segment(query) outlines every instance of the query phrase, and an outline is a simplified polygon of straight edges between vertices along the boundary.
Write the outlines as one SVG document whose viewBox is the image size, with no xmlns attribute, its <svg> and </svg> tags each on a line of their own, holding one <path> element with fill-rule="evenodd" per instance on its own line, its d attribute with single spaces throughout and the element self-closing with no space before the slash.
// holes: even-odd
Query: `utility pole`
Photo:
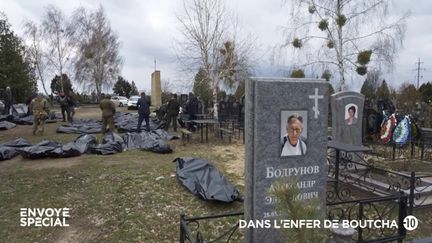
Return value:
<svg viewBox="0 0 432 243">
<path fill-rule="evenodd" d="M 419 89 L 420 78 L 424 77 L 420 75 L 420 71 L 423 70 L 423 71 L 426 69 L 422 68 L 421 69 L 421 65 L 424 63 L 420 61 L 420 58 L 418 58 L 418 62 L 414 63 L 416 64 L 416 69 L 413 70 L 417 71 L 417 89 Z"/>
</svg>

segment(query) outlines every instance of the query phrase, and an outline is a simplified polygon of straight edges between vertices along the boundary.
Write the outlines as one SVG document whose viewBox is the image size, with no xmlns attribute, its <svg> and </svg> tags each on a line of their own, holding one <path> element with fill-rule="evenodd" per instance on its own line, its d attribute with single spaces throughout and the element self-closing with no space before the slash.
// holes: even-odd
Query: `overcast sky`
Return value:
<svg viewBox="0 0 432 243">
<path fill-rule="evenodd" d="M 81 6 L 91 9 L 96 9 L 100 3 L 104 6 L 107 16 L 111 22 L 111 26 L 118 34 L 122 44 L 120 54 L 124 60 L 122 75 L 129 81 L 134 80 L 140 90 L 150 91 L 150 76 L 154 69 L 154 59 L 157 59 L 157 69 L 161 71 L 162 81 L 169 80 L 172 84 L 186 78 L 179 70 L 174 49 L 174 38 L 178 38 L 178 31 L 179 25 L 175 17 L 177 13 L 181 12 L 181 0 L 108 0 L 104 1 L 90 0 L 70 1 L 58 0 L 0 0 L 0 10 L 6 14 L 13 28 L 18 34 L 22 33 L 22 26 L 25 19 L 40 22 L 44 12 L 44 7 L 49 4 L 53 4 L 60 8 L 66 15 L 70 15 L 74 9 Z M 386 78 L 392 86 L 396 87 L 403 82 L 416 83 L 416 63 L 419 57 L 423 63 L 420 84 L 432 80 L 432 33 L 431 29 L 432 17 L 432 0 L 427 0 L 394 0 L 395 9 L 392 13 L 398 15 L 407 10 L 411 10 L 411 15 L 407 22 L 407 30 L 403 48 L 396 59 L 393 73 L 386 74 Z M 284 39 L 279 29 L 289 20 L 287 10 L 282 8 L 282 0 L 234 0 L 227 3 L 228 8 L 237 14 L 240 25 L 245 33 L 251 33 L 257 38 L 258 55 L 257 76 L 278 76 L 280 69 L 272 66 L 270 62 L 271 58 L 269 50 Z M 348 81 L 351 89 L 359 91 L 361 85 L 358 81 Z"/>
</svg>

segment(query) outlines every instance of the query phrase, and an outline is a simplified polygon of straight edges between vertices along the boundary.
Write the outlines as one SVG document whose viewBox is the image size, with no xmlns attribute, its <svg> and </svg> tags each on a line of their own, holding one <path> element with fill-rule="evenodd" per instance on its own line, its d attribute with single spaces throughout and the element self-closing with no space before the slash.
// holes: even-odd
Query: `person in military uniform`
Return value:
<svg viewBox="0 0 432 243">
<path fill-rule="evenodd" d="M 26 103 L 28 110 L 27 108 L 28 112 L 27 110 L 27 115 L 32 115 L 31 104 L 31 103 L 33 100 L 33 99 L 37 97 L 37 93 L 36 92 L 32 92 L 32 94 L 27 98 Z"/>
<path fill-rule="evenodd" d="M 65 93 L 64 92 L 60 92 L 59 98 L 59 102 L 61 109 L 61 111 L 63 119 L 62 121 L 65 122 L 66 120 L 70 122 L 71 121 L 70 118 L 69 101 L 69 97 L 65 95 Z"/>
<path fill-rule="evenodd" d="M 144 119 L 146 123 L 146 131 L 149 132 L 150 130 L 149 118 L 150 112 L 150 103 L 146 98 L 146 96 L 144 92 L 141 93 L 141 98 L 137 101 L 137 105 L 139 117 L 138 119 L 137 132 L 140 132 L 141 130 L 141 126 Z"/>
<path fill-rule="evenodd" d="M 75 113 L 75 108 L 77 105 L 77 103 L 75 99 L 70 96 L 68 98 L 68 105 L 70 122 L 73 122 L 73 120 Z"/>
<path fill-rule="evenodd" d="M 105 136 L 107 124 L 109 128 L 109 132 L 114 132 L 115 127 L 114 126 L 114 115 L 116 111 L 115 106 L 115 104 L 110 100 L 110 96 L 102 94 L 102 99 L 99 106 L 102 111 L 102 126 L 101 131 L 104 136 Z"/>
<path fill-rule="evenodd" d="M 44 98 L 42 93 L 39 93 L 36 98 L 33 99 L 30 104 L 30 107 L 32 111 L 33 115 L 33 135 L 36 135 L 36 132 L 38 132 L 42 135 L 44 131 L 44 126 L 45 122 L 48 117 L 49 111 L 48 101 Z"/>
<path fill-rule="evenodd" d="M 177 129 L 177 117 L 179 113 L 180 109 L 180 105 L 178 101 L 177 100 L 177 95 L 175 94 L 173 94 L 171 98 L 168 102 L 167 107 L 167 117 L 166 130 L 168 130 L 171 122 L 172 121 L 173 129 L 176 133 Z"/>
</svg>

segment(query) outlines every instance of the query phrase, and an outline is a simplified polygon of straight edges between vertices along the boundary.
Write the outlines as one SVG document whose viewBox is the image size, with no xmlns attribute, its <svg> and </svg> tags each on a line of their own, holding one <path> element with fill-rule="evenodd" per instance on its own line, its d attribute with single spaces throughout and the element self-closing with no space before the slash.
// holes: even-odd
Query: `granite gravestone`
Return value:
<svg viewBox="0 0 432 243">
<path fill-rule="evenodd" d="M 203 113 L 204 107 L 202 100 L 201 100 L 198 98 L 197 97 L 198 101 L 197 104 L 198 102 L 198 110 L 197 114 L 203 114 L 204 112 Z"/>
<path fill-rule="evenodd" d="M 228 114 L 227 106 L 227 102 L 226 102 L 223 100 L 219 102 L 218 109 L 218 116 L 219 120 L 225 120 L 227 118 Z"/>
<path fill-rule="evenodd" d="M 326 97 L 328 82 L 320 80 L 296 79 L 274 79 L 256 78 L 247 82 L 246 90 L 245 111 L 246 152 L 245 173 L 246 186 L 245 201 L 245 220 L 249 222 L 259 220 L 270 220 L 274 222 L 277 217 L 277 213 L 274 208 L 274 199 L 268 195 L 269 188 L 277 180 L 293 177 L 297 178 L 300 192 L 296 199 L 305 203 L 309 200 L 319 198 L 323 209 L 325 205 L 326 191 L 326 165 L 328 97 Z M 279 230 L 272 228 L 246 228 L 246 242 L 284 242 Z M 284 153 L 285 146 L 290 146 L 293 139 L 284 139 L 280 134 L 287 134 L 290 138 L 294 133 L 300 135 L 295 148 L 298 155 L 288 153 Z M 300 119 L 303 124 L 303 130 L 293 126 L 299 126 Z M 291 122 L 287 124 L 288 117 L 297 117 Z"/>
<path fill-rule="evenodd" d="M 240 112 L 241 112 L 240 107 L 240 103 L 238 102 L 233 102 L 232 105 L 231 115 L 231 119 L 236 120 L 240 119 L 239 118 Z"/>
<path fill-rule="evenodd" d="M 363 117 L 364 99 L 364 95 L 356 92 L 350 91 L 343 91 L 331 95 L 332 123 L 332 137 L 334 141 L 354 145 L 362 145 L 362 127 Z"/>
</svg>

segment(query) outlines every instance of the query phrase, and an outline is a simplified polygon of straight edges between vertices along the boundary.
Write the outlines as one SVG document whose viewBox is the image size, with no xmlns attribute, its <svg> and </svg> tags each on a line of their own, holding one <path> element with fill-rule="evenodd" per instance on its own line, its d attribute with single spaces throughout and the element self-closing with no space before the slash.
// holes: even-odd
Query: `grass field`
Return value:
<svg viewBox="0 0 432 243">
<path fill-rule="evenodd" d="M 239 202 L 228 204 L 206 202 L 196 198 L 179 183 L 175 176 L 175 165 L 172 161 L 177 157 L 190 156 L 208 159 L 223 172 L 225 176 L 243 192 L 243 163 L 244 154 L 242 142 L 235 140 L 231 143 L 220 141 L 211 135 L 209 144 L 199 144 L 199 135 L 194 133 L 192 142 L 183 146 L 180 140 L 169 141 L 175 149 L 173 154 L 159 154 L 138 150 L 128 151 L 110 156 L 92 155 L 84 155 L 79 157 L 60 159 L 27 160 L 19 156 L 11 160 L 0 162 L 0 242 L 176 242 L 179 237 L 179 216 L 182 211 L 188 216 L 197 216 L 242 211 L 243 205 Z M 19 208 L 62 208 L 67 207 L 71 209 L 69 227 L 20 227 Z M 31 126 L 19 126 L 13 129 L 0 132 L 0 143 L 22 136 L 34 144 L 44 138 L 64 142 L 70 142 L 79 135 L 58 134 L 54 131 L 62 123 L 55 123 L 46 125 L 46 133 L 42 136 L 31 136 Z M 99 118 L 99 110 L 95 107 L 85 107 L 77 110 L 76 118 Z M 215 222 L 202 226 L 203 231 L 211 235 L 228 226 L 227 222 Z"/>
<path fill-rule="evenodd" d="M 243 211 L 243 204 L 239 202 L 227 204 L 208 202 L 196 198 L 181 185 L 175 176 L 175 165 L 172 161 L 177 157 L 192 156 L 209 160 L 244 194 L 244 147 L 241 140 L 236 139 L 230 144 L 226 141 L 221 141 L 211 133 L 209 144 L 200 144 L 200 135 L 197 133 L 192 135 L 192 141 L 184 146 L 180 140 L 169 141 L 175 151 L 170 154 L 159 154 L 138 150 L 134 150 L 108 156 L 96 155 L 84 155 L 77 157 L 60 159 L 27 160 L 19 156 L 11 160 L 0 162 L 0 242 L 175 242 L 179 241 L 179 217 L 182 212 L 190 217 Z M 69 227 L 20 227 L 20 208 L 65 208 L 71 208 Z M 31 126 L 18 126 L 12 129 L 0 132 L 0 143 L 22 136 L 33 143 L 46 139 L 68 142 L 76 138 L 78 134 L 57 134 L 56 129 L 62 122 L 47 125 L 43 136 L 31 136 Z M 226 218 L 221 220 L 210 220 L 200 224 L 200 229 L 204 234 L 205 239 L 213 238 L 234 225 L 238 218 Z M 419 229 L 408 233 L 407 239 L 423 238 L 431 235 L 430 209 L 422 209 L 415 212 L 420 219 Z M 76 118 L 100 118 L 99 109 L 95 106 L 88 106 L 77 110 Z M 231 242 L 243 242 L 242 232 L 238 232 Z M 124 107 L 119 111 L 127 111 Z"/>
</svg>

